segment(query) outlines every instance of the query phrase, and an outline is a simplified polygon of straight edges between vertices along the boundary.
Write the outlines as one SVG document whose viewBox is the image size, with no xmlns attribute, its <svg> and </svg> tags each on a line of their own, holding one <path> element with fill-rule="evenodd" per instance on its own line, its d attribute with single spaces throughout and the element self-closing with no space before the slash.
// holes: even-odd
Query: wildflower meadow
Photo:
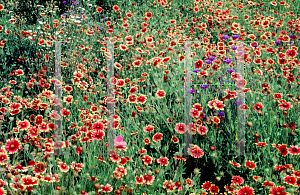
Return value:
<svg viewBox="0 0 300 195">
<path fill-rule="evenodd" d="M 300 118 L 299 114 L 300 86 L 299 34 L 300 30 L 300 2 L 296 0 L 144 0 L 34 0 L 0 0 L 0 195 L 93 195 L 113 194 L 118 195 L 160 195 L 165 194 L 188 195 L 224 194 L 243 195 L 290 195 L 299 194 L 300 188 Z"/>
</svg>

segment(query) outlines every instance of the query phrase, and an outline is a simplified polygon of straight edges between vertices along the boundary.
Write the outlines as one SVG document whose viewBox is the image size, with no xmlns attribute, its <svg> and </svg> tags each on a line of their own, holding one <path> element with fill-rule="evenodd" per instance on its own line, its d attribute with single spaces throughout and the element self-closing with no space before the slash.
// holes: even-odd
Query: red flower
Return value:
<svg viewBox="0 0 300 195">
<path fill-rule="evenodd" d="M 291 49 L 292 50 L 287 50 L 286 55 L 291 58 L 293 58 L 298 54 L 295 50 Z"/>
<path fill-rule="evenodd" d="M 264 108 L 263 104 L 262 103 L 258 103 L 253 106 L 253 110 L 258 110 L 256 111 L 261 112 L 261 109 Z"/>
<path fill-rule="evenodd" d="M 128 98 L 128 102 L 131 103 L 135 103 L 136 101 L 136 95 L 132 94 L 134 95 L 130 95 Z"/>
<path fill-rule="evenodd" d="M 287 146 L 284 144 L 279 147 L 279 152 L 280 150 L 281 155 L 286 156 L 288 153 Z"/>
<path fill-rule="evenodd" d="M 278 63 L 282 66 L 286 64 L 287 62 L 288 61 L 282 58 L 280 59 L 278 59 Z"/>
<path fill-rule="evenodd" d="M 287 82 L 290 84 L 294 82 L 295 80 L 293 76 L 291 77 L 287 77 Z"/>
<path fill-rule="evenodd" d="M 156 142 L 162 140 L 162 138 L 163 134 L 161 133 L 157 133 L 152 137 L 154 138 L 152 138 L 154 142 Z"/>
<path fill-rule="evenodd" d="M 216 116 L 214 116 L 212 121 L 216 124 L 219 124 L 220 123 L 220 119 Z"/>
<path fill-rule="evenodd" d="M 155 178 L 154 176 L 150 175 L 145 175 L 143 176 L 144 182 L 148 185 L 152 185 Z"/>
<path fill-rule="evenodd" d="M 162 158 L 158 159 L 159 164 L 166 166 L 167 166 L 169 162 L 167 157 L 160 157 Z"/>
<path fill-rule="evenodd" d="M 29 121 L 25 119 L 24 121 L 17 121 L 18 124 L 16 125 L 18 126 L 20 130 L 27 130 L 30 126 L 30 125 Z"/>
<path fill-rule="evenodd" d="M 5 195 L 6 194 L 6 190 L 2 187 L 0 189 L 0 195 Z M 0 6 L 1 6 L 1 5 L 0 4 Z"/>
<path fill-rule="evenodd" d="M 233 176 L 231 182 L 232 180 L 232 183 L 239 185 L 241 185 L 244 181 L 242 177 L 238 176 Z"/>
<path fill-rule="evenodd" d="M 151 141 L 147 138 L 146 139 L 145 137 L 144 142 L 147 146 L 150 142 Z"/>
<path fill-rule="evenodd" d="M 135 117 L 137 113 L 137 111 L 133 111 L 132 114 L 131 118 L 132 117 Z"/>
<path fill-rule="evenodd" d="M 194 186 L 192 184 L 192 180 L 189 178 L 188 177 L 185 181 L 186 184 L 190 187 Z"/>
<path fill-rule="evenodd" d="M 166 93 L 162 90 L 159 90 L 159 92 L 158 90 L 156 94 L 158 98 L 163 98 L 164 97 Z"/>
<path fill-rule="evenodd" d="M 291 146 L 288 151 L 290 154 L 295 155 L 299 155 L 300 154 L 300 150 L 299 146 Z"/>
<path fill-rule="evenodd" d="M 175 131 L 180 134 L 183 134 L 185 131 L 185 124 L 183 123 L 177 123 L 175 127 Z"/>
<path fill-rule="evenodd" d="M 203 61 L 202 60 L 198 60 L 195 64 L 195 68 L 198 69 L 202 68 L 203 64 Z"/>
<path fill-rule="evenodd" d="M 197 109 L 192 109 L 190 113 L 190 115 L 194 118 L 196 118 L 200 116 L 200 111 Z"/>
<path fill-rule="evenodd" d="M 279 109 L 284 110 L 288 110 L 294 106 L 290 104 L 292 103 L 288 102 L 284 102 L 280 104 L 279 105 Z"/>
<path fill-rule="evenodd" d="M 147 155 L 143 157 L 140 157 L 140 159 L 142 159 L 145 165 L 146 164 L 147 165 L 152 164 L 152 157 L 151 157 Z"/>
<path fill-rule="evenodd" d="M 35 165 L 34 171 L 36 172 L 34 173 L 41 174 L 42 174 L 46 172 L 46 169 L 44 164 L 39 162 L 38 161 Z"/>
<path fill-rule="evenodd" d="M 154 130 L 154 126 L 150 125 L 149 125 L 145 127 L 144 130 L 145 131 L 149 133 L 150 132 Z"/>
<path fill-rule="evenodd" d="M 186 161 L 186 159 L 181 156 L 176 156 L 178 157 L 173 157 L 174 159 L 179 160 Z"/>
<path fill-rule="evenodd" d="M 204 154 L 200 147 L 196 145 L 193 145 L 192 147 L 188 149 L 188 154 L 195 158 L 201 158 Z"/>
<path fill-rule="evenodd" d="M 95 132 L 94 132 L 92 136 L 94 140 L 102 140 L 105 134 L 103 131 L 97 131 Z"/>
<path fill-rule="evenodd" d="M 244 165 L 250 169 L 254 169 L 256 166 L 254 162 L 252 161 L 247 161 L 244 163 L 246 164 Z"/>
<path fill-rule="evenodd" d="M 243 187 L 238 191 L 238 195 L 253 195 L 254 193 L 254 189 L 252 187 L 244 186 L 246 187 Z"/>
<path fill-rule="evenodd" d="M 267 145 L 269 145 L 265 143 L 267 142 L 258 142 L 260 143 L 256 143 L 254 144 L 261 148 Z"/>
<path fill-rule="evenodd" d="M 100 7 L 99 6 L 96 10 L 96 12 L 97 12 L 101 13 L 103 9 Z"/>
<path fill-rule="evenodd" d="M 137 97 L 137 103 L 140 104 L 144 104 L 146 102 L 147 98 L 145 95 L 139 95 L 141 96 Z"/>
<path fill-rule="evenodd" d="M 284 183 L 291 185 L 293 185 L 297 182 L 296 181 L 295 177 L 291 176 L 286 176 L 284 179 Z"/>
<path fill-rule="evenodd" d="M 197 130 L 197 132 L 201 135 L 205 135 L 207 132 L 208 131 L 206 127 L 204 126 L 200 126 Z"/>
<path fill-rule="evenodd" d="M 101 131 L 105 128 L 104 127 L 103 123 L 99 122 L 95 122 L 97 123 L 94 123 L 92 127 L 93 129 L 93 130 L 97 131 Z"/>
<path fill-rule="evenodd" d="M 150 12 L 146 12 L 145 15 L 147 18 L 151 18 L 152 17 L 152 13 Z"/>
<path fill-rule="evenodd" d="M 69 167 L 66 163 L 60 162 L 59 161 L 59 165 L 56 165 L 59 167 L 61 172 L 68 172 L 69 168 Z"/>
<path fill-rule="evenodd" d="M 205 182 L 202 186 L 203 189 L 205 190 L 209 190 L 211 186 L 211 182 L 207 181 L 209 182 Z"/>
<path fill-rule="evenodd" d="M 291 122 L 290 124 L 289 122 L 289 126 L 291 130 L 295 130 L 296 128 L 296 124 L 294 122 Z"/>
<path fill-rule="evenodd" d="M 110 184 L 105 185 L 107 186 L 101 185 L 102 190 L 101 188 L 102 193 L 103 192 L 107 192 L 107 193 L 112 191 L 113 189 Z"/>
<path fill-rule="evenodd" d="M 119 7 L 116 5 L 114 5 L 113 8 L 116 12 L 119 11 Z"/>
<path fill-rule="evenodd" d="M 193 108 L 199 110 L 201 113 L 203 111 L 203 107 L 200 105 L 202 104 L 196 103 L 193 105 Z"/>
<path fill-rule="evenodd" d="M 137 184 L 143 184 L 144 182 L 143 176 L 141 174 L 140 177 L 137 177 L 136 175 L 136 180 Z"/>
<path fill-rule="evenodd" d="M 93 182 L 94 182 L 98 180 L 98 179 L 93 176 L 91 178 L 92 183 Z"/>
<path fill-rule="evenodd" d="M 173 136 L 172 135 L 172 139 L 171 139 L 173 143 L 178 143 L 179 141 L 177 137 Z"/>
<path fill-rule="evenodd" d="M 11 140 L 9 139 L 7 142 L 7 144 L 5 146 L 6 151 L 10 154 L 12 154 L 16 153 L 19 148 L 20 150 L 20 144 L 21 146 L 19 139 Z"/>
<path fill-rule="evenodd" d="M 281 99 L 282 97 L 283 96 L 279 93 L 275 93 L 273 97 L 277 100 L 277 99 Z"/>
<path fill-rule="evenodd" d="M 210 190 L 211 193 L 213 194 L 217 194 L 219 192 L 219 188 L 217 186 L 213 185 L 211 185 Z"/>
<path fill-rule="evenodd" d="M 288 193 L 287 192 L 283 192 L 285 189 L 285 187 L 280 186 L 278 187 L 272 187 L 270 191 L 270 195 L 279 195 L 277 194 L 282 195 L 287 195 Z"/>
</svg>

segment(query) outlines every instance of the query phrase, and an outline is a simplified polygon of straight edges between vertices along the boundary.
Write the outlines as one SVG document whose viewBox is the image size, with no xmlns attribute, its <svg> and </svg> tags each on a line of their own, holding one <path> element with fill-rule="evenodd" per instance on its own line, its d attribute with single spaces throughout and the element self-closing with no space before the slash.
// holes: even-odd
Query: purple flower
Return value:
<svg viewBox="0 0 300 195">
<path fill-rule="evenodd" d="M 201 71 L 200 69 L 195 69 L 192 71 L 197 73 Z"/>
<path fill-rule="evenodd" d="M 229 64 L 233 61 L 230 59 L 226 59 L 225 62 L 227 64 Z"/>
<path fill-rule="evenodd" d="M 289 36 L 292 40 L 294 37 L 294 35 L 289 35 Z"/>
<path fill-rule="evenodd" d="M 105 21 L 107 21 L 107 18 L 102 19 Z"/>
<path fill-rule="evenodd" d="M 253 48 L 254 46 L 255 48 L 259 46 L 257 44 L 253 44 Z"/>
<path fill-rule="evenodd" d="M 188 93 L 192 93 L 190 94 L 194 93 L 194 89 L 190 89 L 189 91 L 188 89 Z"/>
<path fill-rule="evenodd" d="M 63 14 L 61 15 L 65 17 L 65 14 Z"/>
<path fill-rule="evenodd" d="M 239 38 L 239 35 L 232 35 L 232 38 L 235 39 Z"/>
<path fill-rule="evenodd" d="M 100 29 L 102 31 L 105 29 Z"/>
<path fill-rule="evenodd" d="M 224 113 L 222 111 L 218 111 L 217 115 L 220 116 L 224 116 Z"/>
<path fill-rule="evenodd" d="M 209 60 L 214 61 L 215 59 L 215 57 L 214 56 L 210 56 L 209 59 Z"/>
<path fill-rule="evenodd" d="M 75 2 L 76 2 L 76 0 L 72 0 Z"/>
<path fill-rule="evenodd" d="M 281 41 L 279 40 L 278 39 L 275 43 L 279 45 L 280 43 L 281 45 Z"/>
<path fill-rule="evenodd" d="M 236 50 L 237 48 L 237 46 L 232 46 L 231 48 L 232 50 Z"/>
<path fill-rule="evenodd" d="M 202 89 L 206 89 L 209 88 L 209 85 L 202 85 L 201 87 Z"/>
<path fill-rule="evenodd" d="M 227 71 L 229 72 L 227 73 L 231 73 L 230 74 L 235 71 L 233 68 L 229 68 Z"/>
<path fill-rule="evenodd" d="M 68 1 L 63 1 L 63 4 L 66 4 L 67 2 Z"/>
<path fill-rule="evenodd" d="M 227 35 L 222 35 L 222 38 L 225 39 L 229 39 L 229 36 Z"/>
<path fill-rule="evenodd" d="M 82 15 L 86 13 L 84 12 L 81 13 Z"/>
<path fill-rule="evenodd" d="M 218 79 L 221 80 L 221 77 L 219 75 Z"/>
<path fill-rule="evenodd" d="M 210 64 L 212 63 L 211 60 L 206 60 L 205 63 Z"/>
</svg>

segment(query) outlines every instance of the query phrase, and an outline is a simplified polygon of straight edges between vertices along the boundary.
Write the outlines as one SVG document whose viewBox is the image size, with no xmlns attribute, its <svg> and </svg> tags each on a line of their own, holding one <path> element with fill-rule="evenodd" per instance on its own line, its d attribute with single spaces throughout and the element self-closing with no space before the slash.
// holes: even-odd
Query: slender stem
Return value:
<svg viewBox="0 0 300 195">
<path fill-rule="evenodd" d="M 207 162 L 200 172 L 199 173 L 199 174 L 202 173 L 203 169 L 207 166 L 209 161 L 207 161 Z"/>
<path fill-rule="evenodd" d="M 164 156 L 167 154 L 170 149 L 171 145 L 172 147 L 173 141 L 169 146 L 168 150 L 164 153 Z"/>
<path fill-rule="evenodd" d="M 287 145 L 288 146 L 287 131 L 287 128 L 285 128 L 286 139 Z M 287 116 L 285 115 L 286 123 L 287 121 Z"/>
<path fill-rule="evenodd" d="M 178 160 L 176 171 L 172 180 L 173 181 L 177 173 L 179 166 L 179 162 Z"/>
</svg>

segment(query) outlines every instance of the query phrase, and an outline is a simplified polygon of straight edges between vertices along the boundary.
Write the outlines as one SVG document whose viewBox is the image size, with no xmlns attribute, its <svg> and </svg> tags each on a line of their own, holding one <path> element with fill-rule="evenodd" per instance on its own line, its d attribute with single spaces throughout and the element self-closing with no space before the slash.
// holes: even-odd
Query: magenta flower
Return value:
<svg viewBox="0 0 300 195">
<path fill-rule="evenodd" d="M 123 142 L 123 137 L 121 136 L 117 136 L 114 140 L 114 144 L 117 148 L 121 149 L 125 149 L 126 147 L 126 142 Z"/>
</svg>

